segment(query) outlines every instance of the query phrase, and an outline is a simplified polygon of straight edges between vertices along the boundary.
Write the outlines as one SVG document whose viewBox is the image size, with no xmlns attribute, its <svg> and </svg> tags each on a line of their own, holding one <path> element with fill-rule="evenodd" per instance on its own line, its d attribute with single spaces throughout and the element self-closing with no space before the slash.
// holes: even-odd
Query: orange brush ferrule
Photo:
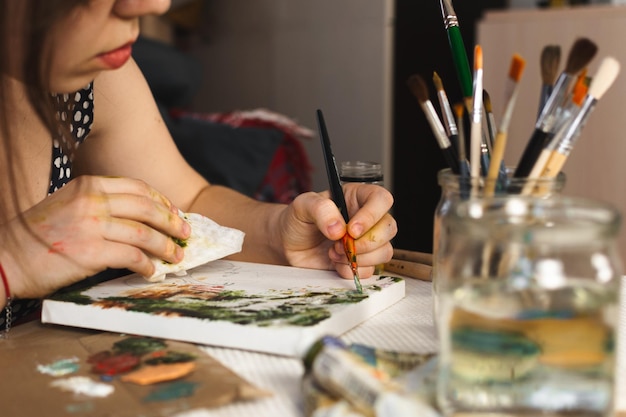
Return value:
<svg viewBox="0 0 626 417">
<path fill-rule="evenodd" d="M 572 101 L 579 107 L 581 106 L 586 96 L 590 82 L 589 79 L 590 78 L 583 75 L 582 77 L 579 77 L 574 87 L 573 92 Z"/>
<path fill-rule="evenodd" d="M 344 250 L 351 268 L 353 275 L 356 288 L 359 293 L 363 292 L 358 273 L 357 257 L 355 245 L 355 240 L 348 232 L 343 236 L 342 241 L 344 246 Z"/>
</svg>

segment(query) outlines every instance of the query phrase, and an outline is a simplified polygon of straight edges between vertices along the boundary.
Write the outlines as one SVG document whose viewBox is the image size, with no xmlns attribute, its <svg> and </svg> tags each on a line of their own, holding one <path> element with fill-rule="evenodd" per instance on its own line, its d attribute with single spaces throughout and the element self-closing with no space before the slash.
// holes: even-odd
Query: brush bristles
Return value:
<svg viewBox="0 0 626 417">
<path fill-rule="evenodd" d="M 575 41 L 569 55 L 565 71 L 567 74 L 574 75 L 581 71 L 585 67 L 586 67 L 596 54 L 598 49 L 595 43 L 587 38 L 580 38 Z"/>
<path fill-rule="evenodd" d="M 560 63 L 561 54 L 561 50 L 560 46 L 556 45 L 546 45 L 542 51 L 541 56 L 541 73 L 542 81 L 544 85 L 553 85 L 555 81 L 558 74 L 558 70 Z"/>
<path fill-rule="evenodd" d="M 520 80 L 526 64 L 526 61 L 518 54 L 514 54 L 511 61 L 509 72 L 509 78 L 516 82 Z"/>
<path fill-rule="evenodd" d="M 474 49 L 474 70 L 478 70 L 483 68 L 483 53 L 482 49 L 480 45 L 476 45 Z"/>
<path fill-rule="evenodd" d="M 407 79 L 407 84 L 412 93 L 417 99 L 421 104 L 429 100 L 428 88 L 423 78 L 418 74 L 414 74 Z"/>
<path fill-rule="evenodd" d="M 452 107 L 454 107 L 454 111 L 457 118 L 458 119 L 464 118 L 463 117 L 465 110 L 465 105 L 462 103 L 457 103 Z"/>
<path fill-rule="evenodd" d="M 597 99 L 600 99 L 613 83 L 620 71 L 620 64 L 614 57 L 606 57 L 602 61 L 598 70 L 592 81 L 587 94 Z"/>
<path fill-rule="evenodd" d="M 442 81 L 437 72 L 433 72 L 433 82 L 437 91 L 441 91 L 444 90 L 443 86 Z"/>
</svg>

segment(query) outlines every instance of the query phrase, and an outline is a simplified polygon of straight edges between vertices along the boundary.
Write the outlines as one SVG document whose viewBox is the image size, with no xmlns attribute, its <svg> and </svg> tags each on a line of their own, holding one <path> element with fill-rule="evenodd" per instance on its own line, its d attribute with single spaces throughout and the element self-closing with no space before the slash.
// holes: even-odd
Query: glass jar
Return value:
<svg viewBox="0 0 626 417">
<path fill-rule="evenodd" d="M 342 161 L 340 165 L 339 172 L 340 179 L 342 183 L 355 182 L 375 184 L 384 186 L 384 179 L 382 166 L 379 162 L 363 161 Z"/>
<path fill-rule="evenodd" d="M 616 243 L 621 220 L 618 211 L 611 206 L 597 201 L 556 196 L 545 199 L 519 196 L 508 196 L 490 199 L 458 199 L 450 204 L 445 220 L 447 232 L 441 235 L 439 243 L 439 313 L 438 328 L 440 347 L 437 400 L 444 415 L 551 415 L 612 416 L 614 387 L 616 324 L 619 313 L 619 300 L 622 266 Z"/>
<path fill-rule="evenodd" d="M 436 325 L 438 314 L 438 302 L 437 295 L 439 283 L 439 264 L 443 261 L 438 250 L 441 238 L 448 234 L 449 230 L 445 225 L 444 219 L 449 212 L 451 204 L 455 201 L 469 198 L 471 185 L 468 179 L 463 179 L 458 175 L 454 174 L 450 169 L 446 168 L 438 172 L 437 179 L 442 192 L 434 213 L 433 230 L 433 257 L 432 280 L 433 304 L 433 317 Z M 554 178 L 543 178 L 539 179 L 517 178 L 513 177 L 514 167 L 506 168 L 507 180 L 506 186 L 497 187 L 493 184 L 489 184 L 483 179 L 476 184 L 476 189 L 472 194 L 472 198 L 485 198 L 488 186 L 493 186 L 494 195 L 518 195 L 523 191 L 529 195 L 532 188 L 533 197 L 545 198 L 562 193 L 566 180 L 565 174 L 561 172 Z"/>
<path fill-rule="evenodd" d="M 343 161 L 340 163 L 339 174 L 340 180 L 342 184 L 349 183 L 347 182 L 372 184 L 384 186 L 382 164 L 370 161 Z M 375 265 L 374 275 L 380 275 L 384 270 L 384 264 Z"/>
</svg>

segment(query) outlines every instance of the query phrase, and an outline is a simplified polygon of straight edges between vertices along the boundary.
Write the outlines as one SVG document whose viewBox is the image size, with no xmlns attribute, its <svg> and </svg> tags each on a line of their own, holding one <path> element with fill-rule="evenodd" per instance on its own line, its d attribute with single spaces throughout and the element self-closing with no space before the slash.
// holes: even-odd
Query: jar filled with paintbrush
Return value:
<svg viewBox="0 0 626 417">
<path fill-rule="evenodd" d="M 556 195 L 560 195 L 565 186 L 567 176 L 561 171 L 556 177 L 528 178 L 522 178 L 514 177 L 515 167 L 502 168 L 504 174 L 492 180 L 485 178 L 479 178 L 472 181 L 469 177 L 453 173 L 449 168 L 438 171 L 437 180 L 441 190 L 440 198 L 435 209 L 433 227 L 433 258 L 432 283 L 434 314 L 435 325 L 439 316 L 437 295 L 440 282 L 439 265 L 446 261 L 445 256 L 438 250 L 441 240 L 448 237 L 450 230 L 445 219 L 450 211 L 452 203 L 458 200 L 466 200 L 470 198 L 486 198 L 508 196 L 530 195 L 537 198 L 545 198 Z"/>
<path fill-rule="evenodd" d="M 613 207 L 599 201 L 564 197 L 534 198 L 520 195 L 482 199 L 456 199 L 450 205 L 445 223 L 448 230 L 439 241 L 440 262 L 438 272 L 440 278 L 438 331 L 440 340 L 440 350 L 437 398 L 444 415 L 481 415 L 493 413 L 500 415 L 567 415 L 612 416 L 615 375 L 615 348 L 622 266 L 616 243 L 621 221 L 619 212 Z"/>
</svg>

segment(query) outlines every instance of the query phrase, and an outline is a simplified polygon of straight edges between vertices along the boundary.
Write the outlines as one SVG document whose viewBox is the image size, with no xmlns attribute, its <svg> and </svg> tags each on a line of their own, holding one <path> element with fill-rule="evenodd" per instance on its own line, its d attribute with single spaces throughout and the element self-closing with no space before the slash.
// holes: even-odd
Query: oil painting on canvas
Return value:
<svg viewBox="0 0 626 417">
<path fill-rule="evenodd" d="M 339 278 L 334 271 L 322 271 L 280 266 L 220 260 L 189 270 L 186 276 L 167 278 L 164 282 L 152 283 L 135 274 L 90 286 L 59 291 L 44 302 L 42 317 L 44 322 L 164 338 L 292 356 L 298 356 L 315 340 L 323 334 L 339 335 L 398 301 L 404 296 L 404 280 L 390 276 L 377 276 L 362 280 L 364 293 L 356 292 L 352 281 Z"/>
</svg>

